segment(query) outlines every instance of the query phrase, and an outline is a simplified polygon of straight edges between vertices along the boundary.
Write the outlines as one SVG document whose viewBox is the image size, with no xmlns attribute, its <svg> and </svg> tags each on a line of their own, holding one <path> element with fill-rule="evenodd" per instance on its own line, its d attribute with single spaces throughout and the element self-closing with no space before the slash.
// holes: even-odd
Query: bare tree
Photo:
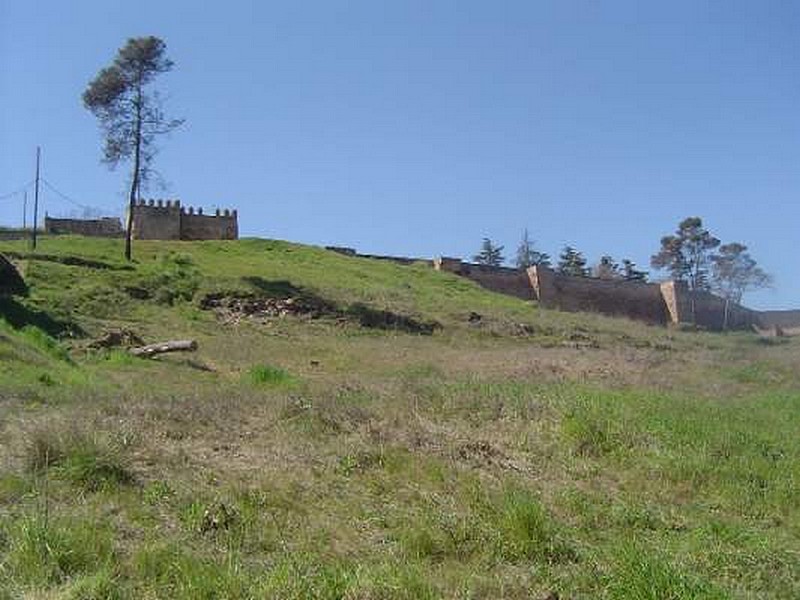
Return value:
<svg viewBox="0 0 800 600">
<path fill-rule="evenodd" d="M 530 239 L 527 227 L 523 232 L 521 240 L 517 249 L 517 254 L 515 262 L 517 267 L 521 269 L 526 269 L 534 265 L 550 267 L 550 258 L 548 254 L 539 251 L 535 249 L 535 243 Z"/>
<path fill-rule="evenodd" d="M 129 39 L 118 52 L 112 64 L 102 69 L 89 84 L 82 97 L 84 106 L 98 118 L 104 139 L 104 152 L 103 161 L 113 168 L 122 162 L 130 160 L 132 165 L 127 218 L 126 223 L 125 256 L 130 261 L 133 209 L 141 188 L 152 172 L 152 162 L 157 151 L 155 141 L 159 135 L 167 134 L 181 125 L 183 120 L 166 118 L 162 108 L 162 101 L 157 91 L 152 91 L 148 88 L 157 76 L 172 69 L 174 63 L 166 57 L 166 45 L 161 39 L 152 36 Z"/>
</svg>

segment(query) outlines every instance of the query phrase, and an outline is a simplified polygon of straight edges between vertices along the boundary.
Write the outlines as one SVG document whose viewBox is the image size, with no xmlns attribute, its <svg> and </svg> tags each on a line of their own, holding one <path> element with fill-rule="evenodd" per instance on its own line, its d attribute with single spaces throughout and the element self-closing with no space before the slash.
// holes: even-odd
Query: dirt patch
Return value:
<svg viewBox="0 0 800 600">
<path fill-rule="evenodd" d="M 276 297 L 251 294 L 236 294 L 217 293 L 206 295 L 200 302 L 200 309 L 213 311 L 224 324 L 237 325 L 245 320 L 264 322 L 277 318 L 292 317 L 302 317 L 312 319 L 326 317 L 334 319 L 341 323 L 358 323 L 361 327 L 388 330 L 394 330 L 425 335 L 429 335 L 442 326 L 436 322 L 419 321 L 409 316 L 385 310 L 375 309 L 359 303 L 354 304 L 346 309 L 340 309 L 330 302 L 313 295 L 300 295 L 284 297 Z"/>
<path fill-rule="evenodd" d="M 204 310 L 212 310 L 223 323 L 236 325 L 245 320 L 262 321 L 289 316 L 315 318 L 339 315 L 334 306 L 326 301 L 314 298 L 296 297 L 279 298 L 250 295 L 209 294 L 200 301 L 200 308 Z"/>
</svg>

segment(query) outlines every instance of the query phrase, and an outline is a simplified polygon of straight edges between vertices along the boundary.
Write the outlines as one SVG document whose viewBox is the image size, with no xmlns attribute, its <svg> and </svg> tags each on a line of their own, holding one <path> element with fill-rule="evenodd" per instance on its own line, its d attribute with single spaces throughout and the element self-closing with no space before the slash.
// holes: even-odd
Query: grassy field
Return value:
<svg viewBox="0 0 800 600">
<path fill-rule="evenodd" d="M 600 316 L 559 313 L 483 290 L 467 280 L 426 268 L 344 257 L 320 249 L 267 240 L 185 243 L 139 242 L 131 266 L 121 261 L 121 241 L 45 237 L 34 256 L 22 242 L 0 242 L 0 250 L 19 263 L 32 290 L 28 298 L 0 302 L 0 598 L 134 599 L 257 598 L 389 599 L 444 598 L 645 598 L 800 598 L 800 343 L 791 340 L 673 331 Z M 121 328 L 149 343 L 180 337 L 198 340 L 198 352 L 134 359 L 121 348 L 92 348 L 90 342 Z M 308 314 L 251 317 L 211 301 L 234 298 L 325 308 Z"/>
</svg>

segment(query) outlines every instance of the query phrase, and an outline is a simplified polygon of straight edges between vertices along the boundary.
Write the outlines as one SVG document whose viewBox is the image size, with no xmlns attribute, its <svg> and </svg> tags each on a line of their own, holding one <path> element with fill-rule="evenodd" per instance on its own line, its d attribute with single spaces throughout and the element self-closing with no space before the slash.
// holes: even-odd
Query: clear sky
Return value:
<svg viewBox="0 0 800 600">
<path fill-rule="evenodd" d="M 167 111 L 188 121 L 183 128 L 164 141 L 156 165 L 170 186 L 150 195 L 180 198 L 185 205 L 239 208 L 241 234 L 313 243 L 352 246 L 363 252 L 422 256 L 471 256 L 485 235 L 504 245 L 509 258 L 525 226 L 542 250 L 554 255 L 566 244 L 573 244 L 595 262 L 605 252 L 646 266 L 658 243 L 683 217 L 697 215 L 724 241 L 742 241 L 776 278 L 776 289 L 752 295 L 745 301 L 756 307 L 800 308 L 800 201 L 800 3 L 792 0 L 551 1 L 391 0 L 249 2 L 0 0 L 0 197 L 21 188 L 33 178 L 35 145 L 43 147 L 43 177 L 68 198 L 111 214 L 122 214 L 127 173 L 100 165 L 101 145 L 97 123 L 81 105 L 81 91 L 130 36 L 155 35 L 164 39 L 176 68 L 156 84 L 168 95 Z M 22 196 L 0 198 L 0 225 L 21 222 Z M 46 187 L 42 209 L 58 215 L 80 210 Z"/>
</svg>

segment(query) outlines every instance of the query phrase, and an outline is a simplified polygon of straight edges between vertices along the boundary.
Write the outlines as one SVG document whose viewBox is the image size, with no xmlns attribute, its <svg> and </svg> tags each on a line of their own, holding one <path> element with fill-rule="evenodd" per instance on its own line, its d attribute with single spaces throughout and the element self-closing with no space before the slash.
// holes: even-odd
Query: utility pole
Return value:
<svg viewBox="0 0 800 600">
<path fill-rule="evenodd" d="M 27 190 L 28 189 L 24 190 L 23 201 L 23 216 L 22 225 L 23 233 L 26 228 L 27 224 L 26 220 L 27 214 Z"/>
<path fill-rule="evenodd" d="M 35 181 L 34 204 L 32 236 L 32 248 L 36 250 L 37 242 L 37 232 L 38 210 L 39 189 L 40 173 L 40 147 L 37 145 L 36 156 L 36 170 Z"/>
</svg>

